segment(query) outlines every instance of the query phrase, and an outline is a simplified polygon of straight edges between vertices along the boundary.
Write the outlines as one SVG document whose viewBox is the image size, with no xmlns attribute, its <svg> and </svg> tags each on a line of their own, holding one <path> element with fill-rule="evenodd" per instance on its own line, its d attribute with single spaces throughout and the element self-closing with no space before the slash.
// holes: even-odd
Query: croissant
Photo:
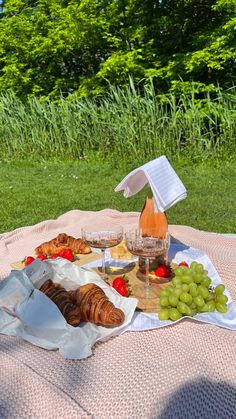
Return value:
<svg viewBox="0 0 236 419">
<path fill-rule="evenodd" d="M 52 280 L 47 280 L 39 289 L 50 298 L 57 306 L 68 323 L 73 326 L 78 326 L 80 322 L 81 317 L 80 312 L 80 308 L 74 304 L 72 299 L 69 293 L 59 284 L 53 283 Z"/>
<path fill-rule="evenodd" d="M 77 239 L 64 233 L 60 233 L 58 236 L 51 240 L 43 243 L 36 248 L 35 251 L 37 255 L 42 254 L 46 256 L 51 256 L 56 253 L 58 253 L 62 250 L 67 248 L 71 248 L 71 250 L 75 253 L 83 254 L 87 254 L 91 252 L 91 248 L 87 245 L 83 239 L 79 238 Z"/>
<path fill-rule="evenodd" d="M 109 299 L 101 288 L 95 284 L 91 283 L 82 286 L 70 294 L 72 299 L 77 305 L 80 309 L 81 315 L 81 320 L 90 322 L 95 324 L 99 324 L 105 326 L 117 326 L 121 325 L 124 321 L 125 317 L 124 312 L 120 309 L 115 307 L 113 303 Z"/>
</svg>

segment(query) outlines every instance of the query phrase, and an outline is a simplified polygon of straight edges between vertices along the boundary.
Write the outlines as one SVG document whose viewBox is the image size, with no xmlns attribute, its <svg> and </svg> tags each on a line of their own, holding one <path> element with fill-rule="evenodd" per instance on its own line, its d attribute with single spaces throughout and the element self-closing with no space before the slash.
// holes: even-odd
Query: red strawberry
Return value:
<svg viewBox="0 0 236 419">
<path fill-rule="evenodd" d="M 123 276 L 117 277 L 113 280 L 112 285 L 113 288 L 121 295 L 125 297 L 128 297 L 130 294 L 130 289 L 129 282 L 126 276 L 124 274 Z"/>
<path fill-rule="evenodd" d="M 164 265 L 160 265 L 155 271 L 155 275 L 159 277 L 168 278 L 170 276 L 170 272 L 167 266 L 168 265 L 162 264 Z"/>
<path fill-rule="evenodd" d="M 66 248 L 59 252 L 59 256 L 68 260 L 72 262 L 74 261 L 74 255 L 71 249 L 72 248 Z"/>
<path fill-rule="evenodd" d="M 184 261 L 181 262 L 181 264 L 180 262 L 178 266 L 184 266 L 189 267 L 188 263 Z"/>
<path fill-rule="evenodd" d="M 129 289 L 128 288 L 126 285 L 122 285 L 120 284 L 119 286 L 115 288 L 118 293 L 124 297 L 128 297 L 129 293 Z"/>
<path fill-rule="evenodd" d="M 116 289 L 116 287 L 117 287 L 121 286 L 126 285 L 126 281 L 124 277 L 117 277 L 113 280 L 112 285 L 112 287 Z"/>
<path fill-rule="evenodd" d="M 29 257 L 26 257 L 23 261 L 25 265 L 26 266 L 30 265 L 35 259 L 35 258 L 31 256 L 27 256 Z"/>
<path fill-rule="evenodd" d="M 51 259 L 55 259 L 61 256 L 57 253 L 54 254 L 51 256 Z"/>
<path fill-rule="evenodd" d="M 47 259 L 45 255 L 41 254 L 37 256 L 37 258 L 43 261 L 43 260 Z"/>
</svg>

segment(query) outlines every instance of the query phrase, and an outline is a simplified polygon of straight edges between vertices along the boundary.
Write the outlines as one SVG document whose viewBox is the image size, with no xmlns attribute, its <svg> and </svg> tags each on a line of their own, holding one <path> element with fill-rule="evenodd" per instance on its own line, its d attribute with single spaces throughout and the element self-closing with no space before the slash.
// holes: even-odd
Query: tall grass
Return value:
<svg viewBox="0 0 236 419">
<path fill-rule="evenodd" d="M 150 159 L 161 154 L 177 158 L 187 156 L 195 161 L 235 155 L 236 151 L 236 87 L 226 93 L 219 90 L 213 99 L 208 93 L 200 99 L 196 98 L 194 93 L 177 98 L 172 93 L 164 97 L 157 97 L 152 86 L 148 87 L 140 94 L 131 82 L 125 89 L 111 87 L 105 96 L 93 99 L 73 100 L 62 100 L 56 103 L 52 102 L 43 102 L 36 98 L 30 98 L 24 103 L 12 92 L 0 96 L 0 159 L 6 159 L 30 157 L 35 158 L 40 156 L 45 159 L 54 158 L 70 158 L 77 159 L 95 155 L 101 158 L 123 160 L 134 162 Z"/>
</svg>

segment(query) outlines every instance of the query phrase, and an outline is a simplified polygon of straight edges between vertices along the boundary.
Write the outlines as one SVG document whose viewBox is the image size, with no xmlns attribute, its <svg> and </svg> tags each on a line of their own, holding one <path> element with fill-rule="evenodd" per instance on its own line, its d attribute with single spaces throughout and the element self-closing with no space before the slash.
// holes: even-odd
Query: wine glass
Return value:
<svg viewBox="0 0 236 419">
<path fill-rule="evenodd" d="M 166 237 L 162 238 L 155 237 L 155 231 L 152 235 L 150 230 L 149 236 L 143 234 L 141 229 L 137 229 L 129 231 L 125 234 L 125 239 L 126 245 L 128 249 L 133 255 L 138 256 L 144 258 L 145 264 L 145 283 L 141 283 L 133 287 L 133 292 L 138 298 L 143 299 L 155 299 L 159 297 L 159 290 L 150 285 L 149 274 L 149 263 L 151 258 L 162 257 L 164 261 L 168 256 L 168 251 L 170 244 L 170 237 L 169 233 L 166 233 Z"/>
<path fill-rule="evenodd" d="M 106 281 L 108 278 L 106 271 L 106 267 L 105 252 L 106 248 L 117 246 L 121 242 L 123 238 L 123 227 L 120 225 L 113 225 L 107 223 L 99 224 L 98 223 L 98 227 L 86 226 L 81 229 L 83 241 L 84 239 L 88 245 L 94 248 L 100 248 L 102 255 L 102 273 L 101 278 Z"/>
</svg>

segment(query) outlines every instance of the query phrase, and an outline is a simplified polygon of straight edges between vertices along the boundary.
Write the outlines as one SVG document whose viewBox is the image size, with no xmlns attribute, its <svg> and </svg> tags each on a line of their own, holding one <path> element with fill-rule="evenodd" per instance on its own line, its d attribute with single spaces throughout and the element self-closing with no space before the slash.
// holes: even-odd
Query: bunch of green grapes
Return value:
<svg viewBox="0 0 236 419">
<path fill-rule="evenodd" d="M 166 288 L 161 290 L 160 295 L 160 304 L 161 308 L 159 314 L 159 320 L 170 320 L 175 321 L 184 316 L 193 316 L 200 312 L 212 312 L 216 310 L 222 313 L 226 313 L 228 309 L 227 305 L 228 297 L 224 294 L 225 286 L 222 284 L 218 285 L 214 288 L 211 287 L 211 280 L 208 276 L 208 271 L 204 269 L 203 265 L 194 261 L 189 267 L 185 266 L 179 266 L 174 271 L 175 275 L 170 284 Z"/>
</svg>

